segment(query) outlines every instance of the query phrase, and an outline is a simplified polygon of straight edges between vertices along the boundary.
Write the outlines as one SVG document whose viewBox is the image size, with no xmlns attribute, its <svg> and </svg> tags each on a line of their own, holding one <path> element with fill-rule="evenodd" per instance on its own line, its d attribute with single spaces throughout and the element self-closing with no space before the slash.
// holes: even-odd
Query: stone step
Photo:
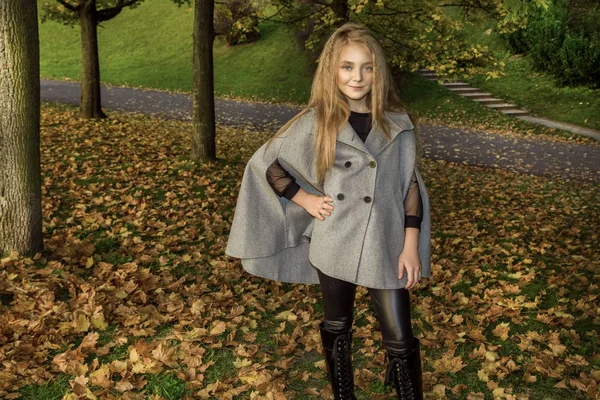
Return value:
<svg viewBox="0 0 600 400">
<path fill-rule="evenodd" d="M 473 88 L 471 87 L 467 88 L 463 88 L 459 87 L 460 88 L 448 88 L 448 90 L 455 92 L 459 94 L 468 93 L 477 93 L 481 92 L 481 90 L 477 88 Z"/>
<path fill-rule="evenodd" d="M 487 107 L 494 109 L 500 110 L 504 110 L 519 109 L 519 108 L 517 105 L 513 104 L 504 103 L 502 104 L 486 104 Z"/>
<path fill-rule="evenodd" d="M 494 96 L 490 93 L 484 92 L 475 92 L 473 93 L 458 93 L 462 96 L 471 99 L 476 100 L 474 99 L 481 98 L 491 97 Z"/>
<path fill-rule="evenodd" d="M 442 82 L 441 85 L 448 88 L 469 88 L 471 87 L 470 84 L 463 82 Z"/>
<path fill-rule="evenodd" d="M 511 110 L 498 110 L 501 112 L 506 115 L 511 116 L 524 116 L 529 115 L 528 111 L 520 109 L 513 109 Z"/>
<path fill-rule="evenodd" d="M 515 104 L 506 103 L 503 99 L 498 99 L 493 97 L 493 94 L 485 92 L 478 88 L 470 86 L 470 84 L 462 82 L 449 82 L 445 79 L 440 85 L 459 95 L 477 102 L 491 109 L 497 110 L 508 116 L 525 116 L 529 115 L 528 111 L 521 109 Z M 419 70 L 418 72 L 425 77 L 432 80 L 438 80 L 437 76 L 434 71 L 424 70 Z"/>
<path fill-rule="evenodd" d="M 490 104 L 502 104 L 506 102 L 502 99 L 493 98 L 489 97 L 485 97 L 483 98 L 472 98 L 472 100 L 485 105 Z"/>
</svg>

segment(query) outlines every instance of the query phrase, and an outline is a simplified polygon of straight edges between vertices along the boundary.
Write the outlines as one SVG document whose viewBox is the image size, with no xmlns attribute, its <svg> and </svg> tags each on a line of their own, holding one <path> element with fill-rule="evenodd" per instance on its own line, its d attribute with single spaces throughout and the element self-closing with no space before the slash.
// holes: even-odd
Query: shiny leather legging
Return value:
<svg viewBox="0 0 600 400">
<path fill-rule="evenodd" d="M 374 304 L 377 316 L 381 329 L 384 346 L 388 352 L 400 355 L 409 351 L 413 344 L 413 337 L 410 313 L 410 298 L 408 290 L 404 288 L 398 289 L 378 289 L 368 288 L 369 294 Z M 353 313 L 356 290 L 355 284 L 337 279 L 326 275 L 317 269 L 322 293 L 324 313 L 324 328 L 331 331 L 340 332 L 351 329 L 353 321 Z"/>
</svg>

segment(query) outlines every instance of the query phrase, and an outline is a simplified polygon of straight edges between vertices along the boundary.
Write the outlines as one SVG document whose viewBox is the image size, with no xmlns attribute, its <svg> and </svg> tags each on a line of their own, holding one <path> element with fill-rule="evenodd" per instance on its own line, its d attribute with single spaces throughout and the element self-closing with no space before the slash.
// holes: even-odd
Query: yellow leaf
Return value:
<svg viewBox="0 0 600 400">
<path fill-rule="evenodd" d="M 92 314 L 91 323 L 93 327 L 102 331 L 106 330 L 108 327 L 108 325 L 105 320 L 102 312 L 98 312 L 93 315 Z"/>
<path fill-rule="evenodd" d="M 226 326 L 225 322 L 221 321 L 216 321 L 218 322 L 214 323 L 209 333 L 212 336 L 216 336 L 221 334 L 225 332 L 226 328 Z"/>
<path fill-rule="evenodd" d="M 236 358 L 236 359 L 233 363 L 235 367 L 239 369 L 247 366 L 252 365 L 252 361 L 250 359 L 246 358 L 240 359 L 241 358 Z"/>
<path fill-rule="evenodd" d="M 127 369 L 127 363 L 126 361 L 114 360 L 109 366 L 110 370 L 113 372 L 118 373 L 122 373 L 126 371 Z"/>
<path fill-rule="evenodd" d="M 287 310 L 280 313 L 276 316 L 275 317 L 276 320 L 290 321 L 294 321 L 297 320 L 297 316 L 291 311 L 289 310 Z"/>
<path fill-rule="evenodd" d="M 121 381 L 116 384 L 115 387 L 118 391 L 123 392 L 128 391 L 133 389 L 134 387 L 129 381 L 125 380 L 126 381 Z"/>
<path fill-rule="evenodd" d="M 508 338 L 508 334 L 510 330 L 509 323 L 507 322 L 505 323 L 499 323 L 493 331 L 493 334 L 498 337 L 503 341 L 504 341 Z"/>
<path fill-rule="evenodd" d="M 477 376 L 481 382 L 486 382 L 490 380 L 490 378 L 484 370 L 480 369 L 481 370 L 477 371 Z"/>
<path fill-rule="evenodd" d="M 90 326 L 90 322 L 86 314 L 82 312 L 77 312 L 74 323 L 75 323 L 75 330 L 78 332 L 84 332 L 88 331 Z"/>
<path fill-rule="evenodd" d="M 112 383 L 110 379 L 110 371 L 108 365 L 102 365 L 99 369 L 93 372 L 89 376 L 91 384 L 105 388 L 109 388 Z"/>
</svg>

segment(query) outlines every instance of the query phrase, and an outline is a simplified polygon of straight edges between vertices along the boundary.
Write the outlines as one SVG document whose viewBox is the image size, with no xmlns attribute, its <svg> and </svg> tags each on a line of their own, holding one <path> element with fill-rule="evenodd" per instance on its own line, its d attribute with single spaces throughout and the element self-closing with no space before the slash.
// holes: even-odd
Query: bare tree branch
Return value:
<svg viewBox="0 0 600 400">
<path fill-rule="evenodd" d="M 63 0 L 57 0 L 58 4 L 59 3 L 69 10 L 74 12 L 78 11 L 81 6 L 82 5 L 79 5 L 75 6 Z"/>
<path fill-rule="evenodd" d="M 127 1 L 119 0 L 116 6 L 106 9 L 98 10 L 97 15 L 98 15 L 97 20 L 98 23 L 109 20 L 117 16 L 121 12 L 123 8 L 135 4 L 141 0 L 129 0 Z"/>
<path fill-rule="evenodd" d="M 328 8 L 330 6 L 323 6 L 323 7 L 314 12 L 292 20 L 277 20 L 271 19 L 271 17 L 263 19 L 260 20 L 262 21 L 267 21 L 267 20 L 280 23 L 291 24 L 297 22 L 314 15 L 319 13 Z"/>
<path fill-rule="evenodd" d="M 375 33 L 381 37 L 385 38 L 389 40 L 393 43 L 412 51 L 414 51 L 414 48 L 404 43 L 398 41 L 392 37 L 388 36 L 383 32 L 386 32 L 390 30 L 385 29 L 379 24 L 377 24 L 377 28 L 375 28 L 374 24 L 366 24 L 361 18 L 358 14 L 354 13 L 354 14 L 359 21 L 359 22 L 365 26 L 367 26 Z M 374 22 L 377 19 L 373 19 Z"/>
<path fill-rule="evenodd" d="M 259 22 L 271 20 L 273 19 L 270 19 L 276 16 L 282 12 L 286 7 L 285 5 L 282 7 L 275 13 L 269 17 L 265 18 L 262 18 L 258 17 L 258 20 Z"/>
</svg>

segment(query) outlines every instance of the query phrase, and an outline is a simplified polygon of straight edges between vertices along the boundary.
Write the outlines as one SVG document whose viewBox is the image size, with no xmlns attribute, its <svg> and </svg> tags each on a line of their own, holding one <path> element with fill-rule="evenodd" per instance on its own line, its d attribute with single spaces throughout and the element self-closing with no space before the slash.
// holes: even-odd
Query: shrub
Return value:
<svg viewBox="0 0 600 400">
<path fill-rule="evenodd" d="M 532 17 L 528 25 L 523 29 L 507 35 L 507 41 L 513 51 L 517 53 L 529 53 L 535 69 L 545 71 L 555 76 L 558 82 L 562 84 L 575 85 L 581 84 L 596 87 L 600 86 L 600 6 L 589 4 L 582 6 L 581 2 L 568 2 L 565 0 L 557 0 L 547 10 L 539 12 Z"/>
<path fill-rule="evenodd" d="M 226 41 L 229 46 L 256 41 L 260 36 L 258 25 L 258 18 L 251 0 L 228 0 L 216 4 L 214 15 L 214 28 L 217 35 L 222 35 L 226 37 Z"/>
</svg>

